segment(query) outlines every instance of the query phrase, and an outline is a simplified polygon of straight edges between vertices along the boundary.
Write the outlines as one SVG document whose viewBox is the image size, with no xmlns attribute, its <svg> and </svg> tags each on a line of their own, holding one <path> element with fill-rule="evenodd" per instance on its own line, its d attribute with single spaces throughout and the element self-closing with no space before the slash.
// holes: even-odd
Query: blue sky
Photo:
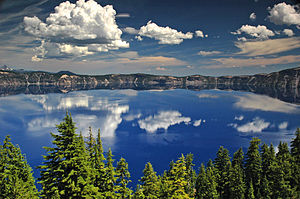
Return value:
<svg viewBox="0 0 300 199">
<path fill-rule="evenodd" d="M 260 0 L 212 0 L 208 1 L 198 0 L 95 0 L 85 1 L 31 0 L 25 1 L 17 0 L 11 1 L 5 0 L 0 3 L 0 65 L 4 65 L 31 70 L 39 70 L 55 72 L 62 70 L 67 70 L 82 74 L 136 73 L 140 72 L 145 73 L 182 76 L 194 74 L 211 75 L 215 76 L 265 73 L 300 66 L 300 10 L 294 1 Z"/>
</svg>

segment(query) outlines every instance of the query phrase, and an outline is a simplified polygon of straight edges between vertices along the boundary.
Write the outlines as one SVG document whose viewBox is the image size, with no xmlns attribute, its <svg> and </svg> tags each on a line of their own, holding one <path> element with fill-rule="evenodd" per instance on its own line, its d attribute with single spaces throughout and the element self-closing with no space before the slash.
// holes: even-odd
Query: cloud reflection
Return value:
<svg viewBox="0 0 300 199">
<path fill-rule="evenodd" d="M 170 126 L 182 123 L 183 121 L 186 125 L 187 124 L 191 121 L 191 118 L 189 117 L 183 117 L 181 113 L 177 111 L 161 111 L 156 115 L 147 117 L 147 118 L 139 120 L 138 122 L 139 126 L 141 129 L 145 129 L 147 132 L 152 133 L 156 132 L 159 129 L 163 129 L 167 130 Z"/>
<path fill-rule="evenodd" d="M 299 106 L 298 106 L 294 104 L 290 104 L 267 96 L 252 94 L 249 93 L 241 96 L 237 96 L 238 101 L 234 104 L 235 107 L 248 110 L 253 110 L 270 111 L 275 112 L 290 113 L 294 113 L 299 111 Z"/>
</svg>

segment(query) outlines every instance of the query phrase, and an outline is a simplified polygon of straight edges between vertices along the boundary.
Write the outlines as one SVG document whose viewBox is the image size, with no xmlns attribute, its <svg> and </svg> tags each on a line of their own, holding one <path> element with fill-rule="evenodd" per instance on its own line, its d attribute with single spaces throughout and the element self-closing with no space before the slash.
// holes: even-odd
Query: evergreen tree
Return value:
<svg viewBox="0 0 300 199">
<path fill-rule="evenodd" d="M 261 183 L 260 192 L 262 197 L 266 199 L 270 199 L 271 197 L 271 192 L 269 184 L 269 182 L 264 174 L 262 174 Z"/>
<path fill-rule="evenodd" d="M 197 179 L 196 173 L 193 167 L 196 165 L 193 162 L 193 154 L 190 153 L 186 155 L 186 166 L 187 174 L 186 179 L 188 183 L 186 187 L 187 187 L 186 191 L 189 195 L 191 197 L 195 196 L 194 195 L 195 189 L 196 177 Z"/>
<path fill-rule="evenodd" d="M 214 164 L 216 169 L 216 173 L 217 189 L 219 194 L 221 198 L 228 198 L 229 196 L 229 168 L 230 162 L 229 151 L 221 146 L 218 151 L 216 159 L 214 160 Z"/>
<path fill-rule="evenodd" d="M 261 158 L 259 150 L 260 139 L 256 138 L 253 138 L 250 143 L 250 145 L 246 154 L 245 166 L 246 182 L 248 182 L 248 189 L 250 189 L 250 185 L 249 182 L 252 182 L 254 193 L 255 198 L 259 198 L 260 196 L 260 183 L 262 170 L 261 165 Z"/>
<path fill-rule="evenodd" d="M 239 148 L 238 151 L 235 152 L 233 156 L 232 163 L 232 167 L 235 167 L 236 165 L 241 169 L 243 170 L 244 160 L 244 154 L 242 148 Z"/>
<path fill-rule="evenodd" d="M 295 192 L 295 195 L 300 198 L 300 128 L 298 128 L 295 133 L 296 137 L 292 140 L 291 145 L 292 164 L 292 174 L 293 178 L 291 181 L 291 185 Z"/>
<path fill-rule="evenodd" d="M 145 170 L 144 168 L 143 173 L 144 174 L 140 181 L 142 183 L 141 187 L 140 187 L 142 191 L 145 198 L 150 198 L 152 199 L 159 198 L 159 181 L 157 176 L 153 169 L 152 165 L 149 161 L 145 166 Z"/>
<path fill-rule="evenodd" d="M 124 199 L 129 198 L 130 198 L 132 192 L 127 186 L 130 181 L 130 174 L 128 170 L 128 164 L 124 158 L 121 158 L 119 162 L 117 164 L 116 172 L 117 176 L 116 185 L 116 189 L 118 193 L 118 198 Z"/>
<path fill-rule="evenodd" d="M 142 190 L 141 185 L 137 185 L 137 186 L 132 198 L 135 199 L 145 199 L 146 198 L 143 192 L 143 188 Z"/>
<path fill-rule="evenodd" d="M 238 164 L 233 165 L 235 166 L 230 166 L 229 175 L 229 198 L 232 199 L 244 199 L 245 197 L 246 186 L 245 186 L 243 169 L 240 166 L 242 165 Z"/>
<path fill-rule="evenodd" d="M 198 199 L 213 199 L 218 198 L 218 193 L 216 187 L 217 185 L 215 181 L 215 178 L 213 174 L 213 168 L 210 167 L 209 166 L 205 172 L 205 168 L 203 164 L 201 164 L 200 171 L 196 181 L 196 191 L 195 198 Z"/>
<path fill-rule="evenodd" d="M 107 154 L 107 158 L 106 156 L 107 161 L 105 167 L 106 165 L 106 172 L 104 186 L 103 184 L 105 198 L 112 199 L 117 197 L 116 195 L 116 191 L 117 191 L 115 186 L 116 180 L 117 180 L 115 167 L 113 165 L 114 161 L 111 149 L 110 148 Z"/>
<path fill-rule="evenodd" d="M 247 197 L 245 198 L 250 199 L 255 199 L 254 190 L 252 181 L 250 180 L 247 192 Z"/>
<path fill-rule="evenodd" d="M 32 175 L 32 169 L 28 164 L 25 157 L 23 156 L 19 147 L 12 144 L 8 135 L 5 139 L 2 146 L 0 144 L 0 198 L 12 198 L 16 199 L 31 198 L 38 198 L 38 192 L 35 185 L 35 181 Z"/>
<path fill-rule="evenodd" d="M 75 134 L 75 125 L 70 114 L 67 113 L 64 119 L 64 121 L 57 125 L 58 134 L 50 134 L 54 138 L 53 142 L 54 147 L 43 147 L 47 150 L 48 154 L 44 156 L 45 163 L 39 167 L 41 170 L 41 175 L 40 182 L 43 188 L 42 195 L 45 198 L 79 198 L 96 197 L 98 189 L 92 185 L 91 178 L 92 169 L 89 162 L 89 155 L 85 148 L 83 137 Z"/>
<path fill-rule="evenodd" d="M 186 187 L 188 183 L 186 180 L 187 173 L 186 168 L 186 164 L 185 157 L 182 155 L 172 166 L 169 171 L 167 175 L 166 173 L 162 180 L 162 198 L 186 199 L 187 199 L 191 198 L 189 196 L 186 192 Z"/>
</svg>

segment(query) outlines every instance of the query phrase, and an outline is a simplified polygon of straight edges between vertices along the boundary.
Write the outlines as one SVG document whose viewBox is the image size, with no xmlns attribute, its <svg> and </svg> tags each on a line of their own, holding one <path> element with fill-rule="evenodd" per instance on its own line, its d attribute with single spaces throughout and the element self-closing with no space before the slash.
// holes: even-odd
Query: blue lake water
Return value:
<svg viewBox="0 0 300 199">
<path fill-rule="evenodd" d="M 116 160 L 123 156 L 128 162 L 133 188 L 141 176 L 146 162 L 150 161 L 156 171 L 160 174 L 168 167 L 170 161 L 175 160 L 182 154 L 193 153 L 196 165 L 214 158 L 219 146 L 224 146 L 233 154 L 238 148 L 243 147 L 245 152 L 253 135 L 259 138 L 267 144 L 273 143 L 276 147 L 280 141 L 291 142 L 297 127 L 300 127 L 300 106 L 263 95 L 259 95 L 247 92 L 209 90 L 195 91 L 179 90 L 152 90 L 146 91 L 124 90 L 100 90 L 78 91 L 64 94 L 56 93 L 41 95 L 27 95 L 23 94 L 0 97 L 0 136 L 1 142 L 7 134 L 11 135 L 13 143 L 18 144 L 26 155 L 29 163 L 34 169 L 34 176 L 38 177 L 38 171 L 34 168 L 42 162 L 42 154 L 46 154 L 42 146 L 51 146 L 51 137 L 49 132 L 56 133 L 55 125 L 61 122 L 67 110 L 70 111 L 78 129 L 84 135 L 88 135 L 88 127 L 91 126 L 96 134 L 98 128 L 100 128 L 105 151 L 111 148 Z"/>
</svg>

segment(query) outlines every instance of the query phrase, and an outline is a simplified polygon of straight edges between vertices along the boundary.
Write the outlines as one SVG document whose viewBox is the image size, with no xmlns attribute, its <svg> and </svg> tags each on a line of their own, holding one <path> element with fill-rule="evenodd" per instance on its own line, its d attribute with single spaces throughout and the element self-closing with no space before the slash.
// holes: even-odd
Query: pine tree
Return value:
<svg viewBox="0 0 300 199">
<path fill-rule="evenodd" d="M 293 178 L 291 181 L 291 185 L 293 189 L 294 191 L 295 189 L 295 195 L 300 198 L 300 128 L 298 128 L 295 134 L 297 136 L 292 140 L 291 145 L 292 164 L 292 174 Z"/>
<path fill-rule="evenodd" d="M 116 174 L 117 174 L 116 187 L 118 198 L 124 199 L 132 197 L 131 196 L 131 192 L 132 192 L 127 186 L 130 181 L 130 174 L 128 170 L 128 164 L 124 158 L 121 158 L 119 162 L 117 163 Z"/>
<path fill-rule="evenodd" d="M 186 163 L 184 155 L 183 155 L 174 163 L 167 174 L 166 172 L 162 180 L 162 198 L 169 198 L 180 199 L 180 198 L 184 199 L 188 199 L 190 198 L 188 194 L 186 192 L 186 187 L 188 183 L 186 180 L 187 173 L 186 168 Z"/>
<path fill-rule="evenodd" d="M 244 178 L 245 174 L 244 176 L 243 162 L 244 158 L 242 149 L 240 148 L 236 153 L 235 151 L 232 162 L 232 166 L 230 166 L 229 175 L 229 192 L 230 198 L 235 199 L 242 199 L 245 197 L 246 187 Z"/>
<path fill-rule="evenodd" d="M 116 192 L 117 191 L 115 186 L 116 180 L 117 180 L 115 167 L 113 165 L 114 161 L 111 149 L 109 147 L 109 150 L 106 157 L 107 161 L 105 166 L 106 170 L 105 180 L 104 185 L 103 184 L 105 198 L 112 199 L 117 197 Z"/>
<path fill-rule="evenodd" d="M 221 198 L 228 198 L 229 196 L 229 168 L 230 162 L 229 151 L 221 146 L 218 151 L 217 153 L 217 157 L 215 158 L 214 163 L 216 169 L 216 173 L 217 189 L 219 194 Z"/>
<path fill-rule="evenodd" d="M 103 195 L 103 192 L 105 192 L 103 184 L 105 183 L 105 172 L 106 174 L 105 167 L 105 162 L 104 164 L 105 158 L 103 152 L 102 142 L 101 140 L 100 129 L 98 130 L 97 139 L 95 139 L 92 130 L 90 126 L 89 130 L 89 134 L 88 139 L 86 143 L 87 145 L 87 149 L 89 153 L 91 166 L 92 166 L 93 176 L 92 183 L 93 181 L 94 186 L 98 188 L 101 195 Z"/>
<path fill-rule="evenodd" d="M 250 199 L 255 199 L 254 190 L 252 181 L 250 180 L 247 192 L 247 197 L 245 198 Z"/>
<path fill-rule="evenodd" d="M 190 153 L 186 155 L 186 166 L 187 174 L 186 179 L 188 183 L 186 187 L 187 188 L 186 191 L 189 195 L 191 197 L 195 196 L 194 195 L 195 190 L 195 186 L 196 178 L 197 178 L 196 173 L 193 167 L 196 165 L 193 162 L 193 154 Z"/>
<path fill-rule="evenodd" d="M 260 185 L 261 175 L 262 171 L 261 164 L 261 158 L 259 150 L 260 139 L 256 138 L 253 138 L 250 143 L 250 145 L 246 154 L 245 169 L 246 178 L 246 182 L 248 182 L 248 189 L 250 189 L 250 185 L 249 182 L 252 182 L 254 193 L 255 198 L 259 198 L 260 196 L 260 189 L 259 191 Z"/>
<path fill-rule="evenodd" d="M 27 162 L 25 157 L 23 156 L 19 147 L 12 144 L 9 136 L 6 136 L 2 146 L 0 146 L 0 198 L 12 198 L 16 199 L 31 198 L 38 198 L 38 192 L 35 185 L 35 181 L 32 175 L 32 170 Z"/>
<path fill-rule="evenodd" d="M 197 176 L 196 185 L 196 191 L 195 198 L 198 199 L 213 199 L 218 198 L 218 193 L 216 188 L 217 184 L 216 184 L 214 175 L 213 174 L 213 168 L 209 167 L 208 167 L 205 172 L 205 168 L 203 164 L 201 164 L 199 175 Z"/>
<path fill-rule="evenodd" d="M 159 198 L 159 181 L 155 171 L 154 171 L 151 163 L 149 161 L 145 166 L 143 173 L 144 174 L 140 181 L 142 183 L 140 187 L 143 193 L 144 197 L 148 198 L 152 198 L 155 199 L 155 198 Z"/>
<path fill-rule="evenodd" d="M 135 199 L 145 199 L 146 198 L 143 192 L 143 188 L 142 190 L 141 185 L 137 185 L 137 186 L 132 198 Z"/>
<path fill-rule="evenodd" d="M 45 198 L 81 198 L 94 197 L 98 194 L 98 189 L 92 185 L 91 178 L 92 169 L 89 160 L 89 155 L 85 148 L 83 137 L 76 135 L 75 130 L 76 130 L 75 125 L 70 114 L 67 113 L 64 119 L 64 121 L 57 125 L 58 134 L 50 134 L 54 138 L 53 142 L 54 147 L 43 147 L 47 150 L 48 154 L 44 156 L 44 164 L 39 167 L 41 170 L 41 175 L 40 182 L 43 188 L 42 195 Z"/>
<path fill-rule="evenodd" d="M 269 182 L 264 174 L 262 174 L 261 183 L 260 192 L 262 197 L 266 199 L 270 199 L 271 197 L 271 192 L 269 184 Z"/>
</svg>

